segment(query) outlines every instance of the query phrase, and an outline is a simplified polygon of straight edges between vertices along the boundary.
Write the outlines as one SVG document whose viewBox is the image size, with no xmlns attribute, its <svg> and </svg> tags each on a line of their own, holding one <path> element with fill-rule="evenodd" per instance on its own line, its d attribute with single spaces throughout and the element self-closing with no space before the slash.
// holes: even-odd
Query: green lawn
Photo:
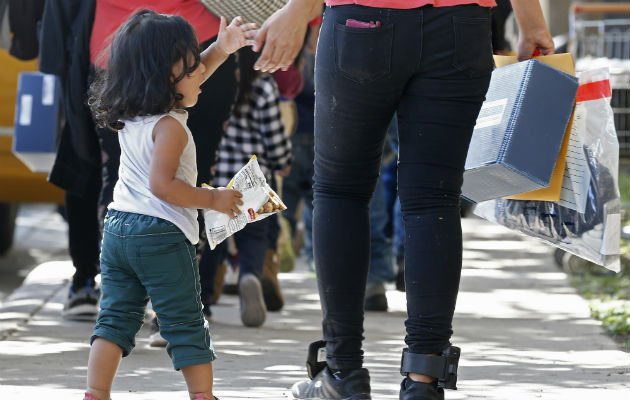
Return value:
<svg viewBox="0 0 630 400">
<path fill-rule="evenodd" d="M 613 274 L 606 273 L 602 267 L 593 266 L 588 274 L 573 274 L 569 277 L 571 283 L 581 295 L 590 300 L 590 307 L 592 316 L 601 321 L 603 326 L 609 333 L 621 346 L 625 351 L 630 351 L 630 244 L 628 240 L 621 240 L 622 264 L 621 273 Z M 622 226 L 630 226 L 630 164 L 626 163 L 621 166 L 620 170 L 619 181 L 622 209 Z"/>
</svg>

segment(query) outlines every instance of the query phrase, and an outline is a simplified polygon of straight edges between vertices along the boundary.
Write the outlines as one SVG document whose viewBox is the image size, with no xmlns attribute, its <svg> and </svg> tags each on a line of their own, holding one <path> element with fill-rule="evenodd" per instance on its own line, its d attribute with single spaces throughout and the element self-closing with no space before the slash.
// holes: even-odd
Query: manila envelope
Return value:
<svg viewBox="0 0 630 400">
<path fill-rule="evenodd" d="M 548 187 L 512 196 L 505 197 L 509 199 L 526 200 L 559 201 L 561 193 L 563 179 L 566 162 L 566 155 L 568 148 L 573 119 L 574 115 L 572 114 L 567 126 L 557 161 Z M 575 75 L 575 67 L 574 60 L 571 53 L 561 53 L 547 56 L 538 56 L 534 58 L 546 64 L 571 75 Z M 518 62 L 516 56 L 505 56 L 495 55 L 494 60 L 497 68 Z"/>
</svg>

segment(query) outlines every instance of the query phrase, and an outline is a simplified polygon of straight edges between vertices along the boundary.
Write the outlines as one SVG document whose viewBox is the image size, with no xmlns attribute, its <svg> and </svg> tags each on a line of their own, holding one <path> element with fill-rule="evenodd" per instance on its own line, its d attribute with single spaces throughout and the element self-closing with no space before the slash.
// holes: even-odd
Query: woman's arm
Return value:
<svg viewBox="0 0 630 400">
<path fill-rule="evenodd" d="M 511 0 L 512 6 L 519 29 L 519 41 L 517 53 L 517 57 L 519 61 L 525 60 L 531 58 L 537 49 L 544 55 L 549 55 L 554 53 L 554 44 L 544 19 L 539 0 Z"/>
</svg>

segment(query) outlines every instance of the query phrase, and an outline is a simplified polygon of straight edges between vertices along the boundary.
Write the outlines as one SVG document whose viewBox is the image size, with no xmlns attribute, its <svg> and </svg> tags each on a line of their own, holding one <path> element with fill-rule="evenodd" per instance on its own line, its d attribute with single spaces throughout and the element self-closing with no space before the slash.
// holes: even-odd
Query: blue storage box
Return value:
<svg viewBox="0 0 630 400">
<path fill-rule="evenodd" d="M 12 152 L 34 172 L 50 172 L 54 161 L 60 128 L 61 114 L 61 91 L 60 82 L 57 76 L 35 72 L 23 72 L 19 74 L 16 104 L 13 144 Z"/>
<path fill-rule="evenodd" d="M 578 86 L 577 78 L 534 59 L 494 69 L 489 88 L 475 126 L 466 160 L 462 196 L 471 201 L 478 202 L 531 191 L 549 186 L 554 167 L 558 157 L 565 130 L 570 119 Z"/>
</svg>

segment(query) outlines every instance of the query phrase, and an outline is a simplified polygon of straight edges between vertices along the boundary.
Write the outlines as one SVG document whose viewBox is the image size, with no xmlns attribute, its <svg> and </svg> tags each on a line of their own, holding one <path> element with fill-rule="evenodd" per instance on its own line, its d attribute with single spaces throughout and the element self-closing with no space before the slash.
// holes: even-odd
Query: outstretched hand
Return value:
<svg viewBox="0 0 630 400">
<path fill-rule="evenodd" d="M 233 53 L 245 46 L 251 46 L 255 44 L 254 38 L 258 32 L 257 25 L 253 23 L 240 24 L 244 21 L 242 17 L 238 16 L 233 19 L 229 25 L 227 25 L 226 17 L 221 17 L 218 37 L 216 42 L 219 48 L 228 55 Z"/>
</svg>

